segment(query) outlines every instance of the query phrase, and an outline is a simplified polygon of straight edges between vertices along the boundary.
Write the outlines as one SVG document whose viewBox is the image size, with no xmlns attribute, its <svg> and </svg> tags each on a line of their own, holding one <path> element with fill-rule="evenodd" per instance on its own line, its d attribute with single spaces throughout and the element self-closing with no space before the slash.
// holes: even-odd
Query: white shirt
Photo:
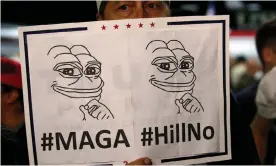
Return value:
<svg viewBox="0 0 276 166">
<path fill-rule="evenodd" d="M 256 103 L 258 110 L 258 114 L 263 117 L 269 119 L 276 119 L 276 67 L 275 67 L 265 75 L 261 81 L 259 86 L 258 89 L 256 97 Z"/>
</svg>

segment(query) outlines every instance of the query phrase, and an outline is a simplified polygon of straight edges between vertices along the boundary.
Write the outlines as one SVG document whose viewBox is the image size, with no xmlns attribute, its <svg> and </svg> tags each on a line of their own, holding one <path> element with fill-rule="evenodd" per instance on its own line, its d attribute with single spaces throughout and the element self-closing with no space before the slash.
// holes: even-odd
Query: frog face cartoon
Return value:
<svg viewBox="0 0 276 166">
<path fill-rule="evenodd" d="M 158 88 L 168 92 L 177 92 L 192 91 L 196 77 L 193 71 L 194 65 L 194 58 L 188 53 L 180 42 L 176 40 L 171 40 L 167 43 L 161 40 L 153 40 L 147 45 L 146 50 L 150 52 L 153 59 L 151 63 L 154 67 L 154 73 L 149 80 L 152 85 Z"/>
<path fill-rule="evenodd" d="M 81 45 L 75 45 L 70 48 L 66 46 L 58 45 L 59 46 L 52 47 L 48 53 L 48 55 L 55 59 L 55 64 L 53 67 L 54 72 L 56 73 L 56 77 L 51 86 L 53 90 L 61 94 L 71 98 L 88 98 L 95 99 L 99 100 L 101 96 L 102 90 L 104 83 L 100 76 L 101 72 L 101 63 L 94 57 L 93 57 L 85 47 Z"/>
</svg>

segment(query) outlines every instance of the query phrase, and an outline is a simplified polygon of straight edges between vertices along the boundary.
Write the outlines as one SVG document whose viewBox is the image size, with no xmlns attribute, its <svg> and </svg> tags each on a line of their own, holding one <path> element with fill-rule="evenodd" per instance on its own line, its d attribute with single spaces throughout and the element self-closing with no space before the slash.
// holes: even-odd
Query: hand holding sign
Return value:
<svg viewBox="0 0 276 166">
<path fill-rule="evenodd" d="M 80 109 L 85 115 L 87 113 L 94 118 L 98 120 L 102 120 L 111 118 L 114 119 L 114 117 L 112 113 L 110 111 L 105 105 L 94 99 L 90 101 L 84 106 L 82 105 L 81 104 Z M 86 120 L 85 117 L 84 115 L 84 120 Z"/>
<path fill-rule="evenodd" d="M 24 95 L 24 109 L 29 116 L 26 116 L 27 130 L 30 165 L 52 164 L 56 165 L 93 163 L 97 164 L 148 165 L 152 163 L 173 165 L 178 164 L 198 164 L 207 160 L 211 162 L 231 159 L 231 145 L 230 116 L 228 116 L 230 102 L 228 78 L 229 69 L 227 65 L 229 57 L 228 44 L 229 20 L 227 16 L 199 16 L 195 17 L 178 17 L 164 18 L 116 20 L 105 22 L 92 22 L 25 27 L 19 29 L 20 53 L 22 57 L 22 79 L 27 85 L 23 87 Z M 130 161 L 145 153 L 150 158 L 142 158 Z"/>
<path fill-rule="evenodd" d="M 129 163 L 126 162 L 125 164 L 128 165 L 152 165 L 152 162 L 150 158 L 146 157 L 142 157 L 142 158 L 137 159 Z"/>
<path fill-rule="evenodd" d="M 201 103 L 194 97 L 189 93 L 186 93 L 181 99 L 177 99 L 175 100 L 177 107 L 178 105 L 179 111 L 178 113 L 182 113 L 184 111 L 192 113 L 204 111 L 202 105 L 201 107 Z"/>
</svg>

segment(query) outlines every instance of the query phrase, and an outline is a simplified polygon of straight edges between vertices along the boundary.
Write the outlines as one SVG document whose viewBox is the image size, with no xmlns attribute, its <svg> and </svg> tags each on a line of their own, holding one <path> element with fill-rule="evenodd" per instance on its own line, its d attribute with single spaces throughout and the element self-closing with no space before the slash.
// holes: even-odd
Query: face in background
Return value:
<svg viewBox="0 0 276 166">
<path fill-rule="evenodd" d="M 148 18 L 165 17 L 169 17 L 170 15 L 170 11 L 169 7 L 166 2 L 158 1 L 108 1 L 103 12 L 98 14 L 97 16 L 97 20 L 114 20 L 125 19 L 144 18 Z"/>
<path fill-rule="evenodd" d="M 10 87 L 3 84 L 1 84 L 1 114 L 3 114 L 5 110 L 6 112 L 10 106 L 14 104 L 13 103 L 17 100 L 19 95 L 17 91 L 14 89 Z"/>
<path fill-rule="evenodd" d="M 14 129 L 21 125 L 24 121 L 24 114 L 23 101 L 22 92 L 19 90 L 3 84 L 1 84 L 1 124 L 2 124 L 11 129 Z"/>
<path fill-rule="evenodd" d="M 263 66 L 263 69 L 264 73 L 269 72 L 275 65 L 276 67 L 276 17 L 272 18 L 273 19 L 268 20 L 256 30 L 255 42 L 258 54 L 258 55 Z"/>
<path fill-rule="evenodd" d="M 263 57 L 266 69 L 266 72 L 270 71 L 272 68 L 276 66 L 276 41 L 274 42 L 268 46 L 264 48 L 263 49 Z"/>
<path fill-rule="evenodd" d="M 71 98 L 92 98 L 99 99 L 102 92 L 102 88 L 104 84 L 100 76 L 101 70 L 101 64 L 92 56 L 90 54 L 84 47 L 80 46 L 74 46 L 70 49 L 64 46 L 58 46 L 50 50 L 50 55 L 54 58 L 55 62 L 53 69 L 56 74 L 55 80 L 53 81 L 52 88 L 57 92 Z"/>
<path fill-rule="evenodd" d="M 251 58 L 247 60 L 247 71 L 250 76 L 254 76 L 258 71 L 261 71 L 261 67 L 260 64 L 258 64 L 257 60 L 252 58 Z"/>
</svg>

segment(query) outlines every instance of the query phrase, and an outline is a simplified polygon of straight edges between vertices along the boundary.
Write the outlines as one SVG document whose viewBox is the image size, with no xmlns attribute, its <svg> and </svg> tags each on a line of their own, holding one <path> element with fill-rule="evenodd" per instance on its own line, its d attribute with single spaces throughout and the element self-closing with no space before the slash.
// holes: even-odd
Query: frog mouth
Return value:
<svg viewBox="0 0 276 166">
<path fill-rule="evenodd" d="M 103 81 L 97 88 L 91 89 L 85 89 L 71 88 L 59 86 L 55 84 L 52 85 L 53 89 L 54 90 L 59 93 L 68 97 L 73 98 L 87 98 L 96 97 L 100 96 L 102 92 L 102 88 L 104 84 Z"/>
<path fill-rule="evenodd" d="M 194 82 L 196 78 L 194 76 L 193 78 L 190 82 L 186 83 L 173 83 L 169 82 L 159 81 L 155 79 L 150 79 L 151 84 L 158 88 L 168 92 L 178 92 L 189 91 L 193 89 L 195 85 Z"/>
</svg>

